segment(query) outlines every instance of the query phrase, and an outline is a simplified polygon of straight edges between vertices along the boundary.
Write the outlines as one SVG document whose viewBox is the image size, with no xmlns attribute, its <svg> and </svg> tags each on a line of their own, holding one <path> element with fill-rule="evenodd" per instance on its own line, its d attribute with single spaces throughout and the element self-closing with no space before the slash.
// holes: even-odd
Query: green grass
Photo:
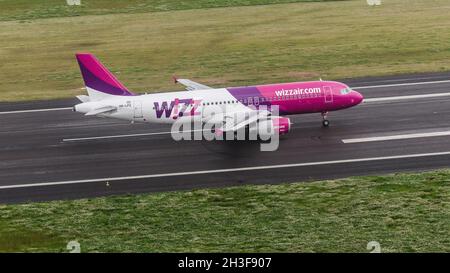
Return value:
<svg viewBox="0 0 450 273">
<path fill-rule="evenodd" d="M 391 0 L 378 7 L 370 7 L 363 1 L 318 2 L 184 10 L 159 12 L 89 15 L 43 19 L 0 21 L 0 101 L 11 101 L 71 97 L 83 93 L 81 77 L 73 53 L 80 51 L 89 51 L 97 55 L 118 77 L 130 89 L 137 92 L 150 92 L 182 89 L 171 82 L 172 74 L 189 78 L 214 86 L 230 86 L 316 79 L 320 77 L 327 79 L 421 72 L 450 71 L 450 2 L 446 0 Z M 29 1 L 11 1 L 0 2 L 12 8 L 1 9 L 2 18 L 14 17 L 28 7 Z M 186 5 L 213 6 L 227 1 L 183 1 Z M 116 11 L 127 10 L 122 5 L 138 6 L 139 1 L 114 1 Z M 113 12 L 108 10 L 96 12 L 105 1 L 98 1 L 98 8 L 92 8 L 92 14 Z M 263 3 L 250 1 L 229 2 L 242 4 Z M 86 12 L 90 10 L 87 6 L 95 2 L 86 2 Z M 35 1 L 38 6 L 48 2 Z M 166 3 L 182 3 L 174 0 Z"/>
<path fill-rule="evenodd" d="M 379 241 L 382 252 L 450 252 L 450 169 L 423 173 L 358 177 L 329 181 L 275 185 L 233 187 L 220 189 L 206 189 L 183 192 L 161 193 L 15 205 L 0 205 L 0 251 L 66 251 L 66 243 L 76 239 L 81 245 L 81 252 L 180 252 L 185 251 L 280 252 L 368 252 L 366 246 L 369 241 Z"/>
<path fill-rule="evenodd" d="M 302 2 L 349 1 L 347 0 L 129 0 L 125 1 L 117 0 L 81 0 L 81 6 L 68 6 L 66 0 L 0 0 L 0 21 L 13 20 L 27 20 L 70 16 L 97 15 L 124 13 L 135 13 L 156 12 L 176 10 L 202 9 L 208 8 L 261 5 Z"/>
</svg>

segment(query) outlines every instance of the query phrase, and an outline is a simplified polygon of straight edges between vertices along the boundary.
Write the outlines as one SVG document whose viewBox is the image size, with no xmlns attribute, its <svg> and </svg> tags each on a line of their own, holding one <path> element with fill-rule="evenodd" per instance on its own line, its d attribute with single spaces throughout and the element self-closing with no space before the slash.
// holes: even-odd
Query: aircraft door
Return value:
<svg viewBox="0 0 450 273">
<path fill-rule="evenodd" d="M 332 103 L 333 101 L 333 97 L 332 88 L 329 86 L 325 86 L 323 87 L 324 91 L 324 97 L 325 103 Z"/>
<path fill-rule="evenodd" d="M 134 101 L 133 102 L 134 117 L 135 119 L 139 118 L 143 118 L 142 105 L 142 101 L 138 100 Z"/>
</svg>

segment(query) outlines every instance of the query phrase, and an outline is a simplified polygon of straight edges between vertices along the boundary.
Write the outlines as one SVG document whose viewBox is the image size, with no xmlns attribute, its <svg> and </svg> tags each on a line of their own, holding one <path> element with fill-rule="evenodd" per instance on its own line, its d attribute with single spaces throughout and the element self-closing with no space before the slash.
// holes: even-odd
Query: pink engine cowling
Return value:
<svg viewBox="0 0 450 273">
<path fill-rule="evenodd" d="M 288 133 L 290 131 L 291 125 L 290 119 L 285 117 L 272 117 L 272 123 L 274 127 L 275 132 L 278 132 L 279 135 L 283 135 Z"/>
</svg>

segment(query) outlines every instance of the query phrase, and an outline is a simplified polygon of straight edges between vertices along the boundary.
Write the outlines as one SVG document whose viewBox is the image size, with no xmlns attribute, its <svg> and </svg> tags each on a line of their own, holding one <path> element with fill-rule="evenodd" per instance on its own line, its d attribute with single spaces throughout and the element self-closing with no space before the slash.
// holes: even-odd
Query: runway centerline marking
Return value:
<svg viewBox="0 0 450 273">
<path fill-rule="evenodd" d="M 364 99 L 363 102 L 366 103 L 376 102 L 389 101 L 403 100 L 414 99 L 426 98 L 443 97 L 450 96 L 450 92 L 448 93 L 436 93 L 432 94 L 414 95 L 398 96 L 386 97 L 372 98 Z"/>
<path fill-rule="evenodd" d="M 423 80 L 421 81 L 435 79 L 433 80 L 438 81 L 438 79 L 438 78 L 442 78 L 442 76 L 434 76 L 429 77 L 425 77 L 409 78 L 391 79 L 382 79 L 370 81 L 362 81 L 362 83 L 370 83 L 385 82 L 383 83 L 392 82 L 403 82 L 408 83 L 408 82 L 416 80 L 416 81 Z M 442 79 L 439 80 L 440 82 Z"/>
<path fill-rule="evenodd" d="M 8 111 L 0 112 L 0 115 L 9 114 L 26 113 L 42 112 L 57 111 L 66 110 L 70 110 L 73 108 L 71 107 L 64 107 L 62 108 L 54 108 L 38 109 L 24 110 Z"/>
<path fill-rule="evenodd" d="M 207 170 L 183 172 L 167 173 L 131 176 L 90 179 L 65 181 L 24 184 L 20 184 L 0 186 L 0 190 L 5 189 L 12 189 L 36 187 L 55 186 L 62 185 L 79 184 L 88 183 L 107 182 L 129 180 L 133 180 L 153 178 L 169 177 L 178 176 L 197 175 L 217 173 L 225 173 L 247 171 L 263 170 L 283 168 L 303 167 L 308 166 L 327 165 L 349 163 L 365 162 L 386 160 L 390 160 L 411 158 L 428 157 L 450 155 L 450 151 L 445 152 L 427 153 L 403 155 L 388 156 L 380 157 L 362 158 L 315 162 L 296 163 L 290 164 L 272 165 L 236 168 Z"/>
<path fill-rule="evenodd" d="M 170 134 L 173 132 L 167 131 L 163 132 L 158 132 L 146 133 L 128 134 L 118 135 L 98 136 L 94 137 L 74 138 L 69 138 L 61 140 L 64 142 L 72 142 L 90 140 L 106 139 L 113 138 L 120 138 L 133 137 L 144 136 L 161 135 Z M 184 133 L 188 133 L 202 131 L 204 130 L 191 130 L 189 131 L 184 131 Z"/>
<path fill-rule="evenodd" d="M 418 82 L 406 83 L 392 84 L 378 85 L 366 86 L 354 87 L 350 87 L 353 89 L 368 89 L 379 88 L 390 87 L 405 86 L 422 85 L 431 84 L 450 83 L 450 80 L 443 80 L 439 81 L 432 81 Z"/>
<path fill-rule="evenodd" d="M 395 135 L 383 136 L 370 137 L 362 138 L 342 139 L 342 142 L 348 144 L 353 143 L 374 142 L 378 141 L 397 140 L 405 139 L 422 138 L 431 137 L 446 136 L 450 136 L 450 131 L 441 131 L 439 132 L 415 133 Z"/>
</svg>

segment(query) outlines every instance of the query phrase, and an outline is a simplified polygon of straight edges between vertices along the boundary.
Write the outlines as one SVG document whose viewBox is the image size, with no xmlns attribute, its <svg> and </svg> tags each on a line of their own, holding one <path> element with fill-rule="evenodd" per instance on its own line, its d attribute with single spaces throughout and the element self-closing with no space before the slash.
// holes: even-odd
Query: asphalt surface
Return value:
<svg viewBox="0 0 450 273">
<path fill-rule="evenodd" d="M 281 139 L 279 149 L 274 152 L 261 152 L 259 142 L 239 141 L 235 142 L 225 141 L 174 141 L 169 134 L 159 134 L 111 138 L 63 141 L 69 139 L 166 132 L 170 130 L 169 126 L 150 124 L 131 124 L 127 122 L 94 117 L 86 117 L 68 110 L 32 112 L 0 113 L 0 203 L 8 203 L 89 197 L 116 194 L 135 193 L 252 184 L 296 182 L 370 174 L 380 174 L 404 171 L 415 171 L 450 167 L 450 154 L 433 155 L 429 153 L 450 152 L 450 135 L 355 143 L 342 143 L 346 139 L 450 131 L 450 96 L 444 96 L 369 103 L 365 103 L 354 108 L 330 113 L 331 127 L 322 129 L 320 114 L 313 114 L 292 116 L 293 130 Z M 370 87 L 358 89 L 367 99 L 374 98 L 444 93 L 450 93 L 450 82 L 433 82 L 450 80 L 449 73 L 343 80 L 352 87 Z M 40 102 L 0 103 L 0 112 L 16 111 L 49 108 L 70 107 L 77 103 L 76 99 Z M 35 186 L 31 184 L 50 182 L 54 183 Z M 417 82 L 429 82 L 424 84 L 404 85 Z M 390 85 L 383 88 L 377 85 Z M 288 166 L 283 164 L 297 164 Z"/>
</svg>

